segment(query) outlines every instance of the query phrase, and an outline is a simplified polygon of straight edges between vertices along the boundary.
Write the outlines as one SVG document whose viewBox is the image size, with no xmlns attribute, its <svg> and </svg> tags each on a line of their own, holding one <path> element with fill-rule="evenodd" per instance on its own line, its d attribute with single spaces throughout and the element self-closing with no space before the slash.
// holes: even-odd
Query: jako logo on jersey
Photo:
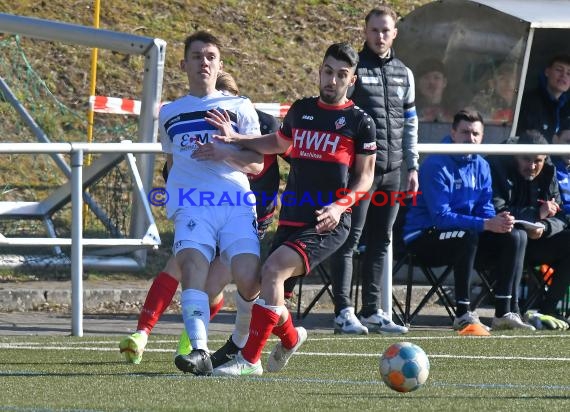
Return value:
<svg viewBox="0 0 570 412">
<path fill-rule="evenodd" d="M 315 131 L 299 130 L 295 130 L 293 139 L 295 148 L 302 149 L 326 152 L 335 153 L 341 137 L 337 135 L 331 136 L 331 133 L 327 133 Z"/>
<path fill-rule="evenodd" d="M 302 118 L 304 120 L 314 120 L 314 117 L 310 115 L 303 115 Z"/>
<path fill-rule="evenodd" d="M 346 120 L 344 116 L 340 118 L 335 122 L 335 126 L 337 130 L 345 126 L 346 124 Z"/>
</svg>

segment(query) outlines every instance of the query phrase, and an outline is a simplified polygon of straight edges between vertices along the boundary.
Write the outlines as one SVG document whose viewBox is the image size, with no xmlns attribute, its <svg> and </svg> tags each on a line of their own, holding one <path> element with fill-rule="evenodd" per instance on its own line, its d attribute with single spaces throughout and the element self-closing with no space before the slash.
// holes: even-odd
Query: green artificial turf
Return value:
<svg viewBox="0 0 570 412">
<path fill-rule="evenodd" d="M 390 411 L 531 410 L 570 411 L 570 332 L 505 333 L 487 338 L 461 338 L 451 331 L 417 331 L 403 337 L 385 337 L 378 335 L 356 337 L 310 333 L 307 341 L 282 372 L 277 374 L 265 373 L 262 377 L 232 378 L 196 377 L 179 373 L 172 363 L 176 336 L 153 335 L 140 365 L 125 364 L 117 349 L 119 337 L 0 337 L 0 410 L 133 410 L 262 411 L 385 410 Z M 423 347 L 430 359 L 431 367 L 428 382 L 415 392 L 403 394 L 392 391 L 382 381 L 378 369 L 380 354 L 392 343 L 405 340 Z M 210 345 L 213 350 L 222 345 L 226 336 L 212 336 Z M 273 339 L 267 346 L 267 352 L 276 343 Z"/>
</svg>

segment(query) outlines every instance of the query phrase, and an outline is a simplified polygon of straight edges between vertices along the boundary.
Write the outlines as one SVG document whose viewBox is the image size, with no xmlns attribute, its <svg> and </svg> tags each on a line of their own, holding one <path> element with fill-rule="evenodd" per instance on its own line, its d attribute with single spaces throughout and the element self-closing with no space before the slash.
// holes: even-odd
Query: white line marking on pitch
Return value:
<svg viewBox="0 0 570 412">
<path fill-rule="evenodd" d="M 332 335 L 330 337 L 319 334 L 309 335 L 309 341 L 343 341 L 366 340 L 375 340 L 373 341 L 383 340 L 390 341 L 398 338 L 403 341 L 411 341 L 420 340 L 424 341 L 457 339 L 462 340 L 474 339 L 499 340 L 526 339 L 557 339 L 562 338 L 566 339 L 570 338 L 570 332 L 563 334 L 550 334 L 518 335 L 494 335 L 482 337 L 453 335 L 441 336 L 404 336 L 400 335 L 396 336 L 372 335 L 366 336 L 344 336 L 340 337 Z M 79 346 L 87 344 L 92 345 L 96 344 L 103 345 L 118 345 L 118 341 L 104 340 L 96 341 L 83 341 L 65 342 L 66 345 L 73 346 Z M 27 341 L 21 342 L 0 343 L 0 349 L 5 345 L 43 346 L 46 342 L 32 342 Z M 179 340 L 167 339 L 156 339 L 150 338 L 149 343 L 153 344 L 177 344 Z M 209 342 L 213 343 L 226 342 L 226 339 L 210 339 Z M 276 342 L 278 338 L 271 338 L 268 342 Z M 314 337 L 316 336 L 324 336 L 322 337 Z"/>
<path fill-rule="evenodd" d="M 471 336 L 448 335 L 440 336 L 418 336 L 398 335 L 394 336 L 378 335 L 371 335 L 359 337 L 349 337 L 347 336 L 338 338 L 336 336 L 333 340 L 355 340 L 359 339 L 370 340 L 393 340 L 397 338 L 401 340 L 411 341 L 418 340 L 435 340 L 464 339 L 496 339 L 500 340 L 521 339 L 566 338 L 570 338 L 569 332 L 564 334 L 550 334 L 518 335 L 494 335 L 481 337 Z M 309 335 L 309 339 L 312 341 L 328 341 L 332 338 L 324 337 L 312 337 L 316 335 Z"/>
<path fill-rule="evenodd" d="M 428 358 L 472 359 L 491 360 L 514 360 L 537 361 L 555 361 L 570 362 L 570 358 L 558 357 L 559 358 L 551 357 L 543 357 L 505 356 L 492 356 L 470 355 L 433 354 L 428 354 Z M 295 353 L 295 355 L 316 356 L 328 356 L 351 357 L 377 357 L 381 354 L 359 353 L 333 353 L 329 352 L 325 353 L 317 352 L 304 352 L 300 351 Z"/>
<path fill-rule="evenodd" d="M 535 361 L 549 361 L 570 362 L 570 358 L 558 357 L 536 357 L 514 356 L 492 356 L 470 355 L 433 354 L 432 354 L 428 354 L 429 358 L 469 359 L 492 360 L 512 360 Z M 325 356 L 348 357 L 377 357 L 381 354 L 375 353 L 334 353 L 328 352 L 305 352 L 301 351 L 296 353 L 296 355 L 311 356 Z M 57 351 L 72 350 L 92 351 L 113 352 L 117 351 L 117 348 L 101 347 L 85 347 L 79 348 L 67 346 L 43 346 L 41 350 L 53 350 Z M 29 346 L 22 344 L 10 344 L 0 343 L 0 349 L 37 349 L 37 345 Z M 165 353 L 174 353 L 174 349 L 155 349 L 149 348 L 144 352 Z M 268 353 L 266 350 L 264 353 Z"/>
</svg>

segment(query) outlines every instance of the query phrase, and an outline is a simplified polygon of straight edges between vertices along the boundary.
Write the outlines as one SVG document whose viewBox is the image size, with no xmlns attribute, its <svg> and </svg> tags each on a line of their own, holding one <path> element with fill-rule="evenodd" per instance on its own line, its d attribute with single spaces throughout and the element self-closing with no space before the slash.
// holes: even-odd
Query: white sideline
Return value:
<svg viewBox="0 0 570 412">
<path fill-rule="evenodd" d="M 536 357 L 514 356 L 494 356 L 472 355 L 429 354 L 428 358 L 457 359 L 501 360 L 518 361 L 543 361 L 566 362 L 570 362 L 570 357 Z M 352 352 L 348 353 L 342 352 L 305 352 L 299 351 L 294 355 L 326 357 L 367 357 L 376 358 L 380 355 L 377 353 L 356 353 Z M 66 351 L 75 350 L 101 352 L 119 352 L 117 347 L 84 347 L 79 348 L 76 346 L 42 346 L 41 350 Z M 0 343 L 0 349 L 27 350 L 38 350 L 38 345 L 33 345 L 4 343 Z M 156 349 L 148 348 L 144 352 L 159 353 L 174 353 L 175 349 Z M 269 351 L 265 351 L 262 353 L 269 353 Z"/>
</svg>

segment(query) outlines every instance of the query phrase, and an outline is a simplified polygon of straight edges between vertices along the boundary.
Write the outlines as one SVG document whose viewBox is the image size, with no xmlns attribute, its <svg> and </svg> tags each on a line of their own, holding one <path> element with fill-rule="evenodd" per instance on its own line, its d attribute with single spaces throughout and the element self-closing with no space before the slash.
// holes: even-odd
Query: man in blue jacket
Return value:
<svg viewBox="0 0 570 412">
<path fill-rule="evenodd" d="M 523 322 L 517 310 L 511 307 L 512 289 L 517 287 L 521 280 L 527 238 L 518 230 L 513 231 L 514 219 L 507 211 L 496 214 L 492 201 L 492 185 L 489 165 L 480 155 L 439 154 L 428 156 L 419 169 L 419 192 L 416 205 L 412 205 L 407 212 L 403 232 L 405 245 L 425 264 L 431 266 L 453 265 L 455 285 L 456 317 L 452 326 L 463 335 L 488 335 L 488 328 L 481 323 L 478 316 L 470 307 L 470 294 L 471 282 L 477 256 L 486 262 L 495 262 L 490 269 L 497 280 L 495 288 L 495 315 L 492 321 L 492 329 L 520 329 L 535 330 L 532 326 Z M 469 110 L 462 110 L 455 114 L 450 135 L 444 138 L 443 143 L 461 143 L 480 144 L 483 138 L 483 121 L 480 112 Z"/>
<path fill-rule="evenodd" d="M 551 58 L 547 66 L 539 77 L 539 84 L 537 88 L 525 93 L 522 100 L 521 110 L 518 121 L 517 134 L 519 137 L 525 130 L 537 130 L 550 142 L 552 142 L 553 135 L 559 132 L 561 123 L 570 120 L 570 104 L 569 100 L 570 96 L 568 91 L 570 88 L 570 55 L 566 54 L 559 54 Z"/>
<path fill-rule="evenodd" d="M 570 216 L 570 154 L 564 154 L 566 155 L 552 156 L 552 161 L 556 169 L 556 173 L 561 197 L 562 205 L 566 215 Z M 562 124 L 558 133 L 553 136 L 552 144 L 565 144 L 570 146 L 570 121 L 569 121 Z"/>
</svg>

